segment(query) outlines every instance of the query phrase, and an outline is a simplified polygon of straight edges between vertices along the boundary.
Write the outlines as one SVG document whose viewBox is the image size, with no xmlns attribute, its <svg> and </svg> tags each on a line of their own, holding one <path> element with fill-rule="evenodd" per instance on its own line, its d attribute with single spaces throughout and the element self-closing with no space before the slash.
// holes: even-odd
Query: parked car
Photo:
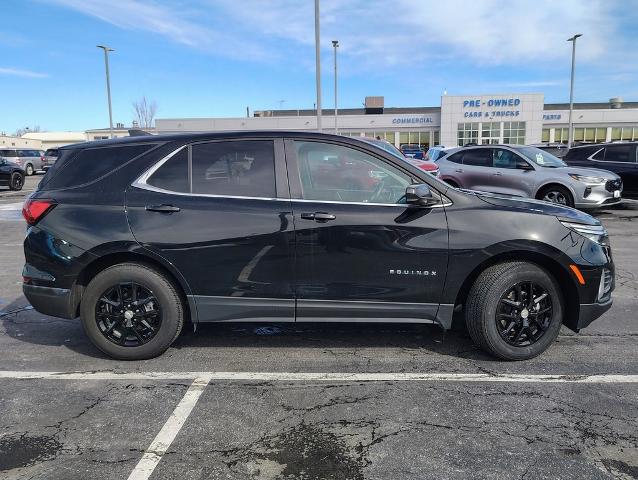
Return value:
<svg viewBox="0 0 638 480">
<path fill-rule="evenodd" d="M 20 166 L 13 162 L 9 161 L 4 158 L 0 158 L 0 186 L 8 186 L 10 190 L 21 190 L 24 184 L 25 173 Z"/>
<path fill-rule="evenodd" d="M 460 191 L 391 154 L 355 139 L 318 133 L 254 131 L 123 138 L 61 147 L 58 160 L 24 204 L 23 213 L 28 225 L 24 246 L 23 292 L 36 310 L 44 314 L 80 320 L 87 335 L 102 352 L 119 359 L 142 359 L 159 355 L 174 342 L 185 322 L 273 321 L 424 322 L 450 328 L 454 309 L 462 308 L 471 338 L 485 350 L 503 359 L 528 359 L 543 352 L 556 339 L 562 324 L 578 332 L 611 307 L 615 273 L 607 233 L 598 220 L 580 211 L 544 202 L 516 200 L 486 193 Z M 310 164 L 314 158 L 346 157 L 369 165 L 370 169 L 356 169 L 362 184 L 371 171 L 379 181 L 370 189 L 348 189 L 336 175 L 332 185 L 316 186 Z M 206 175 L 212 169 L 226 175 Z"/>
<path fill-rule="evenodd" d="M 410 163 L 432 175 L 437 176 L 439 175 L 439 168 L 437 164 L 428 160 L 420 160 L 413 158 L 407 157 L 393 144 L 385 140 L 376 139 L 368 137 L 358 137 L 358 140 L 362 140 L 368 143 L 379 147 L 394 155 L 401 160 L 406 161 Z"/>
<path fill-rule="evenodd" d="M 27 176 L 33 175 L 37 170 L 41 170 L 43 165 L 44 151 L 36 149 L 27 149 L 11 147 L 5 147 L 0 150 L 0 160 L 2 158 L 15 163 L 22 168 Z"/>
<path fill-rule="evenodd" d="M 434 162 L 448 154 L 451 149 L 440 145 L 429 148 L 425 155 L 424 159 Z"/>
<path fill-rule="evenodd" d="M 422 159 L 424 158 L 425 153 L 422 147 L 418 144 L 400 144 L 400 150 L 403 154 L 405 156 L 409 158 Z"/>
<path fill-rule="evenodd" d="M 58 148 L 50 148 L 52 149 L 47 149 L 44 154 L 44 156 L 42 164 L 42 168 L 45 172 L 46 171 L 54 164 L 57 159 L 58 155 Z"/>
<path fill-rule="evenodd" d="M 606 170 L 574 167 L 569 166 L 561 160 L 547 152 L 531 146 L 511 145 L 483 145 L 470 147 L 460 147 L 437 162 L 441 170 L 441 179 L 456 187 L 462 188 L 543 200 L 581 209 L 588 209 L 620 203 L 623 185 L 619 176 Z"/>
<path fill-rule="evenodd" d="M 535 144 L 529 145 L 538 148 L 551 154 L 559 158 L 563 158 L 566 154 L 568 150 L 567 145 L 562 143 L 557 143 L 559 142 L 554 143 L 544 142 L 546 143 Z"/>
<path fill-rule="evenodd" d="M 629 197 L 638 198 L 638 142 L 619 142 L 613 143 L 598 144 L 574 147 L 570 149 L 564 159 L 568 165 L 572 166 L 600 168 L 611 171 L 619 175 L 622 180 L 624 188 L 623 195 Z"/>
</svg>

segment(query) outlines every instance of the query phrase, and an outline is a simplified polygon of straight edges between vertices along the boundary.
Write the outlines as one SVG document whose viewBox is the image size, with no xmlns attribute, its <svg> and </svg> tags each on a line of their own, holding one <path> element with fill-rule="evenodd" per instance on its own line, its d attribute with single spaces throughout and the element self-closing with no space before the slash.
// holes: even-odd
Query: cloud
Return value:
<svg viewBox="0 0 638 480">
<path fill-rule="evenodd" d="M 224 56 L 236 56 L 236 52 L 241 52 L 241 57 L 251 59 L 264 59 L 270 56 L 267 50 L 255 42 L 248 42 L 234 36 L 226 30 L 220 29 L 216 30 L 209 27 L 203 19 L 207 16 L 205 11 L 197 9 L 188 11 L 181 8 L 179 4 L 172 2 L 163 3 L 145 0 L 45 0 L 50 3 L 65 7 L 96 18 L 123 29 L 135 31 L 143 31 L 163 36 L 176 43 Z M 233 49 L 228 49 L 227 45 L 232 45 Z"/>
<path fill-rule="evenodd" d="M 49 74 L 31 71 L 31 70 L 20 69 L 11 67 L 0 67 L 0 75 L 15 76 L 27 78 L 45 78 L 49 77 Z"/>
</svg>

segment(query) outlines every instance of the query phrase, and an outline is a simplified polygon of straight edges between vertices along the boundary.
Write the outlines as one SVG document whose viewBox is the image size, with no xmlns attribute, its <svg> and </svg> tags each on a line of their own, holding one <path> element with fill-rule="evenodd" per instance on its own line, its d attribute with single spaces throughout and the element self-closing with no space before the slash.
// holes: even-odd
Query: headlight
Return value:
<svg viewBox="0 0 638 480">
<path fill-rule="evenodd" d="M 588 225 L 568 222 L 560 220 L 562 225 L 580 235 L 587 238 L 596 243 L 602 245 L 608 245 L 608 233 L 602 225 Z"/>
<path fill-rule="evenodd" d="M 588 185 L 598 185 L 605 184 L 606 179 L 601 177 L 587 176 L 570 173 L 569 172 L 569 176 L 577 181 L 584 183 Z"/>
</svg>

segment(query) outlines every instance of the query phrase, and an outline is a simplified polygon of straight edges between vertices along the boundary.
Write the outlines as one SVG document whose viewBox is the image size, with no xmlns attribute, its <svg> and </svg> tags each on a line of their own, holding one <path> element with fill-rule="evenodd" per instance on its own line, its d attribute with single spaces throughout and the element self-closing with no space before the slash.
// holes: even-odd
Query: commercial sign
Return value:
<svg viewBox="0 0 638 480">
<path fill-rule="evenodd" d="M 469 109 L 463 113 L 465 118 L 489 118 L 487 119 L 506 117 L 518 117 L 520 114 L 520 110 L 516 109 L 521 103 L 520 98 L 491 98 L 486 101 L 479 99 L 465 99 L 463 102 L 463 109 Z"/>
<path fill-rule="evenodd" d="M 408 117 L 398 117 L 392 118 L 391 124 L 429 124 L 433 123 L 433 118 L 430 116 L 412 116 Z"/>
</svg>

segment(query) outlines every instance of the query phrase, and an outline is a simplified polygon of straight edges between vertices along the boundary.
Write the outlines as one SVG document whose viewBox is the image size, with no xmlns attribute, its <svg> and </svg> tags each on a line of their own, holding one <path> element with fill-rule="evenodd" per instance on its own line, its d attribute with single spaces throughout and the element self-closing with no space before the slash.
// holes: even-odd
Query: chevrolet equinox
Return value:
<svg viewBox="0 0 638 480">
<path fill-rule="evenodd" d="M 539 355 L 555 340 L 562 324 L 577 332 L 610 308 L 614 269 L 607 232 L 595 218 L 576 210 L 548 203 L 455 189 L 380 148 L 356 139 L 315 133 L 261 131 L 137 137 L 72 145 L 59 149 L 59 158 L 24 205 L 23 214 L 29 226 L 24 243 L 23 292 L 37 311 L 54 316 L 79 319 L 94 346 L 118 359 L 144 359 L 160 355 L 176 340 L 186 320 L 196 326 L 198 322 L 395 322 L 434 323 L 450 329 L 454 310 L 462 310 L 473 342 L 497 357 L 518 361 Z"/>
</svg>

